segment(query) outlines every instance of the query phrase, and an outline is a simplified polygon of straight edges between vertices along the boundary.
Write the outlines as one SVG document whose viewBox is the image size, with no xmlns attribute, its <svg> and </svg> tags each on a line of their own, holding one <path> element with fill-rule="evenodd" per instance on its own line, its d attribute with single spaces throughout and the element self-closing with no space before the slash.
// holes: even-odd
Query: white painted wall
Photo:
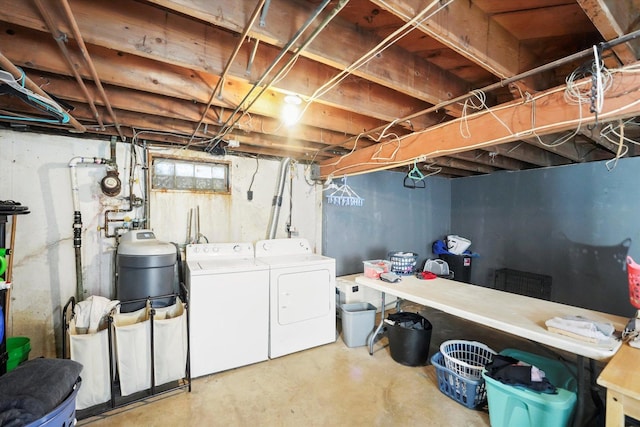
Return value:
<svg viewBox="0 0 640 427">
<path fill-rule="evenodd" d="M 30 207 L 30 214 L 17 217 L 10 314 L 7 330 L 7 336 L 28 336 L 31 341 L 31 357 L 61 355 L 61 308 L 75 292 L 76 280 L 73 241 L 73 210 L 68 162 L 75 156 L 109 158 L 111 145 L 106 141 L 0 130 L 0 200 L 14 200 Z M 253 200 L 248 202 L 246 194 L 256 167 L 256 159 L 224 155 L 218 159 L 231 162 L 231 195 L 190 195 L 182 193 L 152 193 L 150 199 L 151 213 L 150 224 L 158 239 L 183 244 L 186 240 L 188 209 L 200 207 L 200 230 L 210 242 L 251 241 L 265 239 L 280 162 L 260 159 L 252 189 L 254 193 Z M 102 195 L 99 185 L 107 170 L 102 165 L 78 165 L 77 170 L 80 203 L 83 222 L 82 245 L 83 281 L 88 293 L 113 298 L 113 263 L 116 239 L 103 237 L 104 210 L 127 206 L 130 144 L 117 143 L 117 156 L 123 190 L 119 196 L 113 198 Z M 305 166 L 297 164 L 291 167 L 291 181 L 288 174 L 276 237 L 287 237 L 285 227 L 290 211 L 290 182 L 293 188 L 292 223 L 299 231 L 299 236 L 307 238 L 317 252 L 321 252 L 321 221 L 322 197 L 321 186 L 309 184 L 305 178 Z M 203 153 L 188 153 L 184 150 L 166 151 L 167 153 L 210 157 Z M 134 194 L 142 196 L 142 176 L 134 185 Z M 143 218 L 142 208 L 122 215 Z M 7 237 L 13 224 L 10 219 L 7 229 Z M 136 176 L 142 170 L 136 166 Z"/>
</svg>

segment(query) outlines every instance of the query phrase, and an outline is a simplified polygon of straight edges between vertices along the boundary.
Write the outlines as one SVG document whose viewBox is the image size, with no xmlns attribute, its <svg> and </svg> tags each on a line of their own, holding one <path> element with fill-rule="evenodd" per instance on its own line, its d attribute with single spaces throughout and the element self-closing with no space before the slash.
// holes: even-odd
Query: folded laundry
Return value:
<svg viewBox="0 0 640 427">
<path fill-rule="evenodd" d="M 581 316 L 565 316 L 561 317 L 554 317 L 546 321 L 545 324 L 550 331 L 562 334 L 566 332 L 566 335 L 573 336 L 577 338 L 581 337 L 594 342 L 600 342 L 609 341 L 612 337 L 615 330 L 614 326 L 610 323 L 594 321 Z"/>
</svg>

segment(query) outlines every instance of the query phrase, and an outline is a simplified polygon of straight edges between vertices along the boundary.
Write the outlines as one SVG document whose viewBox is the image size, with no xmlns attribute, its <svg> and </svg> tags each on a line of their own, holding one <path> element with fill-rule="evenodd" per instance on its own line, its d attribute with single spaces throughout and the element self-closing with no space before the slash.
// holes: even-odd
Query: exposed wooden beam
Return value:
<svg viewBox="0 0 640 427">
<path fill-rule="evenodd" d="M 518 170 L 527 169 L 530 164 L 519 160 L 504 156 L 499 155 L 497 152 L 492 153 L 485 150 L 472 150 L 470 151 L 457 153 L 449 155 L 449 157 L 455 158 L 466 161 L 479 163 L 501 169 L 512 170 Z"/>
<path fill-rule="evenodd" d="M 590 113 L 588 105 L 568 105 L 564 98 L 564 87 L 543 91 L 526 103 L 514 102 L 466 117 L 466 124 L 469 130 L 467 139 L 460 136 L 460 120 L 455 120 L 406 137 L 399 142 L 361 149 L 344 158 L 320 162 L 319 175 L 324 178 L 332 174 L 352 174 L 384 169 L 411 162 L 416 158 L 425 159 L 457 152 L 520 140 L 522 135 L 533 130 L 540 135 L 562 132 L 575 128 L 578 124 L 587 125 L 596 122 L 596 117 Z M 614 73 L 612 86 L 605 95 L 604 108 L 597 118 L 602 122 L 634 116 L 640 114 L 640 73 Z M 532 122 L 532 108 L 536 109 L 535 122 Z M 577 83 L 586 85 L 591 83 L 587 80 Z"/>
<path fill-rule="evenodd" d="M 623 1 L 615 0 L 577 0 L 577 3 L 581 6 L 585 13 L 593 23 L 605 40 L 608 41 L 627 34 L 637 29 L 640 24 L 637 19 L 640 14 L 640 2 L 637 0 L 627 0 Z M 629 64 L 638 60 L 640 52 L 640 43 L 637 39 L 628 43 L 617 45 L 612 49 L 619 61 L 623 64 Z"/>
<path fill-rule="evenodd" d="M 518 40 L 471 2 L 463 2 L 455 0 L 449 4 L 432 19 L 419 26 L 418 29 L 501 79 L 511 77 L 538 65 L 538 61 L 534 55 L 522 46 Z M 406 21 L 418 13 L 426 4 L 424 0 L 372 0 L 373 4 L 388 11 L 404 21 Z"/>
<path fill-rule="evenodd" d="M 453 74 L 414 57 L 404 50 L 392 46 L 377 58 L 366 65 L 354 71 L 355 75 L 434 104 L 466 92 L 469 88 L 467 84 Z M 376 46 L 380 40 L 370 33 L 359 31 L 351 24 L 335 18 L 302 55 L 313 60 L 336 69 L 341 69 L 351 64 L 369 50 Z M 229 5 L 225 5 L 224 13 L 212 7 L 209 0 L 151 0 L 151 2 L 235 32 L 241 32 L 248 13 L 254 5 L 254 0 L 237 0 Z M 290 23 L 303 21 L 311 12 L 314 5 L 283 0 L 271 0 L 267 22 L 264 27 L 255 26 L 250 33 L 251 37 L 276 46 L 283 46 L 291 36 Z"/>
<path fill-rule="evenodd" d="M 524 162 L 541 167 L 556 166 L 571 163 L 565 158 L 557 155 L 540 149 L 523 141 L 519 140 L 520 141 L 510 142 L 498 145 L 494 145 L 486 148 L 482 148 L 490 151 L 490 153 L 495 153 L 500 156 L 518 160 Z"/>
<path fill-rule="evenodd" d="M 81 31 L 87 43 L 146 58 L 219 76 L 223 70 L 227 57 L 232 53 L 237 43 L 235 36 L 227 31 L 140 3 L 117 0 L 109 2 L 97 2 L 86 0 L 78 0 L 73 2 L 73 11 Z M 408 53 L 401 61 L 391 60 L 385 56 L 384 63 L 376 66 L 382 70 L 377 78 L 363 83 L 359 78 L 348 79 L 316 102 L 322 104 L 336 106 L 383 120 L 389 120 L 391 111 L 394 117 L 402 117 L 425 107 L 425 101 L 432 102 L 450 98 L 467 90 L 466 86 L 450 87 L 449 76 L 440 75 L 432 68 L 421 70 Z M 335 69 L 301 57 L 282 80 L 273 87 L 274 91 L 282 90 L 308 96 L 336 73 Z M 43 25 L 36 13 L 24 2 L 18 2 L 14 7 L 0 10 L 0 20 L 10 21 L 39 31 Z M 250 45 L 238 54 L 238 60 L 229 68 L 229 79 L 239 83 L 251 83 L 246 71 Z M 253 64 L 256 75 L 260 75 L 271 65 L 280 50 L 265 44 L 259 49 Z M 410 94 L 404 95 L 390 91 L 380 84 L 386 77 L 386 82 L 396 82 L 400 77 L 394 77 L 395 69 L 403 69 L 403 81 L 412 80 L 413 84 L 404 91 Z M 343 52 L 345 46 L 356 45 L 353 40 L 348 40 L 343 32 L 339 35 L 346 38 L 328 47 Z M 434 87 L 434 92 L 420 100 L 415 96 L 424 92 L 424 86 Z M 426 127 L 436 122 L 425 116 L 420 127 Z M 421 72 L 423 77 L 417 81 L 413 72 Z M 60 30 L 65 32 L 70 30 L 61 26 Z M 366 69 L 374 66 L 370 63 Z"/>
<path fill-rule="evenodd" d="M 172 65 L 165 64 L 161 67 L 154 61 L 110 49 L 92 46 L 92 59 L 102 79 L 106 83 L 180 99 L 192 102 L 194 110 L 200 112 L 218 79 L 210 74 Z M 53 41 L 38 32 L 20 28 L 0 22 L 0 44 L 16 64 L 25 67 L 35 67 L 55 74 L 70 75 L 67 68 Z M 382 126 L 387 122 L 333 107 L 314 103 L 302 118 L 301 123 L 306 125 L 340 132 L 346 136 L 358 134 L 366 130 Z M 251 113 L 274 118 L 278 118 L 283 97 L 280 93 L 270 91 L 253 105 Z M 234 81 L 226 81 L 224 88 L 224 96 L 222 100 L 215 98 L 214 105 L 225 108 L 233 108 L 250 88 L 250 84 Z M 20 34 L 19 38 L 11 34 Z M 381 100 L 376 101 L 383 104 Z"/>
</svg>

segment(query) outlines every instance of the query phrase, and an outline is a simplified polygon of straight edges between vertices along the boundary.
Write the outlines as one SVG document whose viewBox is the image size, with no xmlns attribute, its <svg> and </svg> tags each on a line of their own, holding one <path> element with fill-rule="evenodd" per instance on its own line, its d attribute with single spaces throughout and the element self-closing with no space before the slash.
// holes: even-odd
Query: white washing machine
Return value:
<svg viewBox="0 0 640 427">
<path fill-rule="evenodd" d="M 267 360 L 269 343 L 269 266 L 255 261 L 253 243 L 208 243 L 187 245 L 186 250 L 187 271 L 186 278 L 189 293 L 190 361 L 191 377 L 197 377 Z"/>
<path fill-rule="evenodd" d="M 269 357 L 274 358 L 336 341 L 336 331 L 335 297 L 336 293 L 335 259 L 312 253 L 309 242 L 303 238 L 275 239 L 257 241 L 255 249 L 256 260 L 270 267 L 270 328 Z"/>
</svg>

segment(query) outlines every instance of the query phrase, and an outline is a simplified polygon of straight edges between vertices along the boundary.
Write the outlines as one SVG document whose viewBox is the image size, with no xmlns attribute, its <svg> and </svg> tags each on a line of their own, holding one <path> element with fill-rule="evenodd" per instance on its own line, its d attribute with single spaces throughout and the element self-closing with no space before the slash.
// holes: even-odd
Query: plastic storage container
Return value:
<svg viewBox="0 0 640 427">
<path fill-rule="evenodd" d="M 158 241 L 152 231 L 146 230 L 132 230 L 122 236 L 117 251 L 117 275 L 116 298 L 121 301 L 125 301 L 166 295 L 176 293 L 175 272 L 177 256 L 177 250 L 174 244 Z M 144 307 L 144 302 L 121 304 L 121 312 L 131 312 Z M 174 303 L 173 299 L 167 298 L 153 301 L 156 306 L 163 307 Z"/>
<path fill-rule="evenodd" d="M 385 321 L 391 357 L 398 363 L 409 366 L 421 366 L 427 364 L 432 331 L 432 325 L 427 319 L 417 313 L 401 312 L 389 315 Z"/>
<path fill-rule="evenodd" d="M 444 355 L 440 352 L 438 352 L 431 357 L 431 364 L 435 367 L 439 389 L 444 394 L 461 404 L 471 409 L 482 407 L 487 402 L 485 382 L 482 378 L 478 379 L 471 379 L 460 376 L 446 367 L 444 363 Z"/>
<path fill-rule="evenodd" d="M 524 388 L 508 385 L 489 377 L 483 372 L 483 376 L 486 386 L 490 422 L 492 427 L 507 427 L 511 426 L 530 427 L 544 426 L 549 427 L 563 427 L 571 425 L 577 399 L 577 384 L 574 365 L 570 369 L 562 362 L 514 349 L 505 349 L 500 354 L 512 357 L 540 368 L 552 384 L 557 387 L 557 394 L 550 394 L 540 393 Z"/>
<path fill-rule="evenodd" d="M 369 260 L 367 261 L 363 261 L 364 267 L 364 276 L 369 278 L 378 279 L 382 273 L 386 273 L 391 271 L 391 267 L 392 265 L 391 261 L 385 260 Z"/>
<path fill-rule="evenodd" d="M 341 316 L 343 339 L 345 343 L 348 347 L 355 347 L 367 345 L 367 339 L 373 330 L 375 326 L 376 307 L 370 303 L 362 302 L 356 303 L 344 304 L 340 306 L 341 310 Z"/>
<path fill-rule="evenodd" d="M 6 371 L 8 372 L 14 369 L 21 363 L 28 360 L 28 356 L 30 352 L 30 339 L 26 337 L 9 337 L 6 341 L 6 347 L 8 355 L 8 358 L 6 366 Z"/>
<path fill-rule="evenodd" d="M 460 282 L 471 283 L 471 277 L 472 257 L 464 255 L 440 254 L 439 258 L 447 262 L 450 271 L 453 272 L 453 279 Z"/>
</svg>

